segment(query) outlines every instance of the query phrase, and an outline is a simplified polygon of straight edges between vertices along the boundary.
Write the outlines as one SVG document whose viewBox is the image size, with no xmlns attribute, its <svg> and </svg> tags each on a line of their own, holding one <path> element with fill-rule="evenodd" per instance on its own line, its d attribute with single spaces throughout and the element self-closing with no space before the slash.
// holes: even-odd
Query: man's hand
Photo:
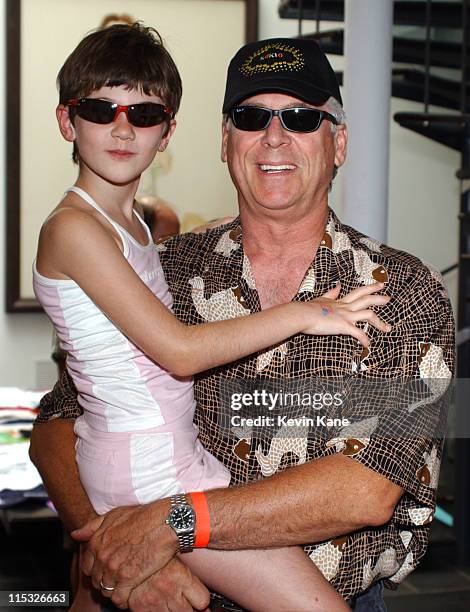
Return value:
<svg viewBox="0 0 470 612">
<path fill-rule="evenodd" d="M 120 601 L 129 597 L 130 592 L 153 574 L 165 566 L 179 550 L 179 544 L 176 535 L 171 528 L 164 523 L 169 513 L 170 506 L 168 498 L 147 505 L 117 508 L 93 520 L 82 528 L 71 533 L 77 541 L 90 541 L 82 561 L 82 571 L 92 577 L 93 586 L 100 590 L 104 596 Z M 104 589 L 103 585 L 113 589 Z"/>
<path fill-rule="evenodd" d="M 177 612 L 190 612 L 197 610 L 208 612 L 209 592 L 199 579 L 192 574 L 189 568 L 177 559 L 172 559 L 167 565 L 132 591 L 127 604 L 131 612 L 154 612 L 158 610 Z"/>
</svg>

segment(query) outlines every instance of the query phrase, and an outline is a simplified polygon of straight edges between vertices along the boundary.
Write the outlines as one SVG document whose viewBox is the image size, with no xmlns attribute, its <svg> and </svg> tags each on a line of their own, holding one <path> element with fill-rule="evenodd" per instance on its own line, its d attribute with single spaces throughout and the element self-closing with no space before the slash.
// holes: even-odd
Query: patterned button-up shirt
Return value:
<svg viewBox="0 0 470 612">
<path fill-rule="evenodd" d="M 255 428 L 235 428 L 232 436 L 221 426 L 218 412 L 224 400 L 222 390 L 228 381 L 331 379 L 381 380 L 451 378 L 454 367 L 454 325 L 451 307 L 439 273 L 413 256 L 386 246 L 342 224 L 331 210 L 324 236 L 294 299 L 306 301 L 320 296 L 340 281 L 343 295 L 357 287 L 379 281 L 386 283 L 385 292 L 393 298 L 380 311 L 380 317 L 393 326 L 391 333 L 383 333 L 371 327 L 366 329 L 371 342 L 365 351 L 351 336 L 307 336 L 299 333 L 277 347 L 195 376 L 196 420 L 200 438 L 205 447 L 225 464 L 232 474 L 232 484 L 248 483 L 292 466 L 341 452 L 405 489 L 390 521 L 381 527 L 368 528 L 324 542 L 304 545 L 305 551 L 335 588 L 347 599 L 362 592 L 380 578 L 392 589 L 415 568 L 425 553 L 435 506 L 437 479 L 442 446 L 438 438 L 418 436 L 373 436 L 371 430 L 355 435 L 336 433 L 333 440 L 315 434 L 315 430 L 298 428 L 295 438 L 286 436 L 281 427 L 272 437 L 257 437 Z M 215 321 L 259 311 L 261 307 L 249 261 L 243 250 L 243 231 L 237 220 L 202 234 L 186 234 L 175 237 L 159 246 L 161 260 L 174 301 L 174 312 L 186 325 Z M 39 422 L 54 418 L 76 418 L 81 412 L 71 380 L 65 375 L 42 401 Z M 371 429 L 371 419 L 365 419 Z"/>
</svg>

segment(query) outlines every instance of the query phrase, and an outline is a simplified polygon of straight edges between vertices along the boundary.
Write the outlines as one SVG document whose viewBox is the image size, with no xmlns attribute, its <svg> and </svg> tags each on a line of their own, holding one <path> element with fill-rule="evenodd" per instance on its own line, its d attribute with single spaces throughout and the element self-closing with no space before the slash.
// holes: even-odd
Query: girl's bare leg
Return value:
<svg viewBox="0 0 470 612">
<path fill-rule="evenodd" d="M 80 555 L 75 555 L 74 561 L 72 565 L 72 569 L 73 575 L 71 577 L 72 586 L 74 595 L 73 603 L 69 609 L 70 612 L 101 612 L 102 608 L 101 602 L 104 601 L 100 593 L 94 589 L 90 578 L 81 572 L 79 563 L 75 559 Z"/>
<path fill-rule="evenodd" d="M 292 612 L 340 612 L 351 610 L 343 598 L 337 593 L 299 546 L 285 548 L 233 551 L 220 551 L 203 549 L 180 555 L 180 559 L 210 588 L 253 612 L 275 612 L 279 611 Z"/>
</svg>

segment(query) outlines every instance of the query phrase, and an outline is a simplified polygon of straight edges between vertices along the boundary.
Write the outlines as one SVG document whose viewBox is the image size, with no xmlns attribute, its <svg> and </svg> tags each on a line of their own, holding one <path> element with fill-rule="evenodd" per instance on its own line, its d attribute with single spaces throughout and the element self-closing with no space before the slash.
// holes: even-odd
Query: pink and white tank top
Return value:
<svg viewBox="0 0 470 612">
<path fill-rule="evenodd" d="M 106 432 L 129 432 L 159 427 L 166 430 L 194 431 L 193 416 L 195 407 L 192 379 L 176 377 L 151 360 L 118 329 L 74 281 L 47 278 L 39 273 L 34 262 L 33 269 L 33 285 L 36 296 L 56 328 L 62 348 L 67 352 L 67 367 L 78 390 L 78 401 L 83 408 L 85 421 L 92 428 Z M 74 186 L 68 190 L 76 193 L 106 218 L 119 234 L 124 248 L 123 255 L 142 280 L 170 311 L 172 307 L 172 299 L 150 231 L 138 214 L 134 211 L 146 231 L 149 243 L 142 245 L 117 223 L 83 190 Z"/>
</svg>

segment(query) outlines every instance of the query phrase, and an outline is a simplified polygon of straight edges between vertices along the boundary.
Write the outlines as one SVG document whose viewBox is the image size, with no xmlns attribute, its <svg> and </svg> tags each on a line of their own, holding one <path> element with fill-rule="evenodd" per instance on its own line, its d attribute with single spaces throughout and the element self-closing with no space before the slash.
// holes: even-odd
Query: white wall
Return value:
<svg viewBox="0 0 470 612">
<path fill-rule="evenodd" d="M 455 262 L 457 257 L 457 218 L 459 202 L 458 187 L 455 172 L 459 166 L 459 154 L 401 128 L 392 121 L 391 130 L 391 166 L 390 185 L 389 244 L 418 255 L 439 268 L 443 268 Z M 45 316 L 40 314 L 5 314 L 3 300 L 0 310 L 0 385 L 12 385 L 24 387 L 34 387 L 36 383 L 36 361 L 48 361 L 50 350 L 50 326 Z M 280 20 L 277 16 L 278 0 L 260 0 L 260 37 L 297 35 L 297 25 L 295 21 Z M 2 44 L 0 50 L 0 140 L 5 143 L 5 52 Z M 5 268 L 5 213 L 0 216 L 0 267 Z M 392 99 L 392 113 L 401 110 L 420 110 L 421 106 L 402 100 Z M 341 214 L 340 180 L 333 189 L 331 202 L 336 211 Z M 455 304 L 456 273 L 448 277 L 450 291 Z M 3 146 L 0 152 L 0 171 L 5 185 L 5 154 Z M 0 22 L 4 29 L 5 19 L 5 0 L 0 0 Z M 342 69 L 342 58 L 332 57 L 332 62 L 336 69 Z M 0 283 L 1 296 L 5 294 L 4 277 L 2 273 Z M 0 196 L 3 211 L 5 211 L 5 194 L 3 190 Z M 324 28 L 340 26 L 333 24 L 323 24 Z"/>
<path fill-rule="evenodd" d="M 51 331 L 49 323 L 45 316 L 41 314 L 4 314 L 5 278 L 5 217 L 6 204 L 5 189 L 0 192 L 0 202 L 2 214 L 0 216 L 0 264 L 2 271 L 0 278 L 0 293 L 2 297 L 0 312 L 0 385 L 9 386 L 34 387 L 36 379 L 36 361 L 46 359 L 50 353 L 51 337 Z M 3 43 L 0 47 L 0 140 L 3 144 L 0 148 L 0 168 L 1 184 L 5 185 L 5 116 L 5 49 Z M 0 0 L 0 23 L 3 31 L 5 22 L 5 0 Z"/>
</svg>

